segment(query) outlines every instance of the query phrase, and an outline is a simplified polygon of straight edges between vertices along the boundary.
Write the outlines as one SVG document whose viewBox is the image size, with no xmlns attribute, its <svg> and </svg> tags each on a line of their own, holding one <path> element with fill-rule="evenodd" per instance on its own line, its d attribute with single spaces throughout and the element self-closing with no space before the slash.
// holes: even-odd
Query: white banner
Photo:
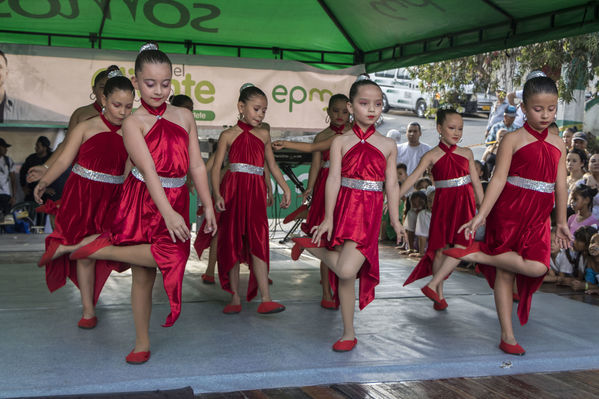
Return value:
<svg viewBox="0 0 599 399">
<path fill-rule="evenodd" d="M 194 114 L 198 125 L 220 127 L 234 123 L 236 119 L 239 88 L 245 83 L 252 83 L 262 89 L 268 96 L 268 109 L 265 121 L 275 128 L 298 128 L 308 130 L 320 129 L 325 125 L 325 112 L 330 96 L 337 93 L 348 94 L 349 88 L 362 69 L 358 67 L 339 71 L 319 70 L 294 61 L 257 60 L 223 57 L 172 55 L 173 75 L 172 86 L 174 94 L 185 94 L 194 100 Z M 90 103 L 91 88 L 95 74 L 112 64 L 118 65 L 126 76 L 133 77 L 135 53 L 131 52 L 28 46 L 0 46 L 8 60 L 8 71 L 5 84 L 7 98 L 27 103 L 32 106 L 26 114 L 19 116 L 18 120 L 65 121 L 76 108 Z M 139 107 L 139 94 L 134 107 Z"/>
</svg>

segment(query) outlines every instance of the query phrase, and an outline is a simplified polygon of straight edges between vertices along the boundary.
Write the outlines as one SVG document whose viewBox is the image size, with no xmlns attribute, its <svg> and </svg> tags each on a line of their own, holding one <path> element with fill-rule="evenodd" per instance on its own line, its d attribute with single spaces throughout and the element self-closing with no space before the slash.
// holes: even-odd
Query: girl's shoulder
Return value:
<svg viewBox="0 0 599 399">
<path fill-rule="evenodd" d="M 474 158 L 472 150 L 470 148 L 457 146 L 455 151 L 456 153 L 457 154 L 469 159 L 471 158 L 473 159 Z"/>
</svg>

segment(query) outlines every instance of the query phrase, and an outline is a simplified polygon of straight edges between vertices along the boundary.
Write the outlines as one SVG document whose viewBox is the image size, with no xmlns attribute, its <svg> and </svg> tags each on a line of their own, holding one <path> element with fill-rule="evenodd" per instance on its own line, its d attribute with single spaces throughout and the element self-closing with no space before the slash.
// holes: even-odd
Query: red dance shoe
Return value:
<svg viewBox="0 0 599 399">
<path fill-rule="evenodd" d="M 298 260 L 304 249 L 305 248 L 296 243 L 292 248 L 291 251 L 291 256 L 292 260 Z"/>
<path fill-rule="evenodd" d="M 334 302 L 336 301 L 330 301 L 322 299 L 320 304 L 322 308 L 324 308 L 330 310 L 338 310 L 338 305 Z"/>
<path fill-rule="evenodd" d="M 518 293 L 513 293 L 513 302 L 518 302 L 520 301 L 520 297 Z"/>
<path fill-rule="evenodd" d="M 262 302 L 259 306 L 257 310 L 258 313 L 263 314 L 267 314 L 278 313 L 283 311 L 286 309 L 285 306 L 279 303 L 270 301 L 272 302 Z"/>
<path fill-rule="evenodd" d="M 226 314 L 235 314 L 240 313 L 242 309 L 241 305 L 228 305 L 223 309 L 223 313 Z"/>
<path fill-rule="evenodd" d="M 333 346 L 333 351 L 338 352 L 347 352 L 353 350 L 354 348 L 357 344 L 357 338 L 354 338 L 354 340 L 344 340 L 346 341 L 338 340 Z"/>
<path fill-rule="evenodd" d="M 519 356 L 523 356 L 525 354 L 525 350 L 518 344 L 511 345 L 506 343 L 502 340 L 500 341 L 499 347 L 502 351 L 508 354 Z"/>
<path fill-rule="evenodd" d="M 88 244 L 83 246 L 77 250 L 70 254 L 70 260 L 75 260 L 87 258 L 94 253 L 103 248 L 112 245 L 110 238 L 100 236 L 93 241 Z"/>
<path fill-rule="evenodd" d="M 88 319 L 82 317 L 79 321 L 78 323 L 78 327 L 84 329 L 93 329 L 97 324 L 97 317 L 93 317 Z"/>
<path fill-rule="evenodd" d="M 49 245 L 46 251 L 38 262 L 38 267 L 42 267 L 49 263 L 54 255 L 56 251 L 61 244 L 59 241 L 55 240 L 51 240 Z"/>
<path fill-rule="evenodd" d="M 213 276 L 208 275 L 204 273 L 204 274 L 201 275 L 202 282 L 205 284 L 209 284 L 210 285 L 215 284 L 215 277 Z"/>
<path fill-rule="evenodd" d="M 150 357 L 151 352 L 150 351 L 144 352 L 135 352 L 131 351 L 129 355 L 126 356 L 126 362 L 130 364 L 136 364 L 134 365 L 142 364 L 148 361 Z"/>
<path fill-rule="evenodd" d="M 480 241 L 474 241 L 469 247 L 465 248 L 451 248 L 443 251 L 443 254 L 447 256 L 460 259 L 472 253 L 480 252 Z"/>
<path fill-rule="evenodd" d="M 445 310 L 448 306 L 448 304 L 445 299 L 444 297 L 439 303 L 435 302 L 433 306 L 433 308 L 437 311 L 441 311 Z"/>
<path fill-rule="evenodd" d="M 421 290 L 423 294 L 433 301 L 436 303 L 434 304 L 440 304 L 441 300 L 436 292 L 426 285 L 425 285 Z"/>
<path fill-rule="evenodd" d="M 271 285 L 273 284 L 273 280 L 269 278 L 268 279 L 268 284 Z"/>
<path fill-rule="evenodd" d="M 302 205 L 299 207 L 294 211 L 285 217 L 283 221 L 284 224 L 288 223 L 298 218 L 298 215 L 308 210 L 308 206 L 306 205 Z"/>
</svg>

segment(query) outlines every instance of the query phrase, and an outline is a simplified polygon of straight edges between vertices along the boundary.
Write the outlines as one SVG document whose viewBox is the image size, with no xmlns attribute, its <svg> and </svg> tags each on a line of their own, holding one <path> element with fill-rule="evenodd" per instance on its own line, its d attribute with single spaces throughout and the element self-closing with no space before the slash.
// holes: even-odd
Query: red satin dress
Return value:
<svg viewBox="0 0 599 399">
<path fill-rule="evenodd" d="M 263 174 L 256 174 L 239 171 L 235 172 L 231 170 L 234 164 L 243 164 L 263 168 L 264 164 L 265 143 L 251 132 L 252 126 L 238 120 L 238 125 L 242 130 L 230 146 L 229 153 L 229 169 L 224 176 L 220 186 L 220 192 L 225 202 L 225 211 L 221 212 L 218 221 L 218 241 L 217 250 L 218 270 L 221 287 L 232 294 L 230 283 L 229 273 L 237 263 L 245 263 L 249 265 L 250 272 L 247 295 L 248 302 L 256 296 L 258 287 L 253 268 L 252 255 L 264 261 L 269 269 L 269 238 L 266 197 L 266 185 Z"/>
<path fill-rule="evenodd" d="M 181 309 L 182 282 L 186 264 L 190 251 L 190 242 L 177 240 L 173 243 L 162 216 L 151 197 L 145 183 L 131 173 L 125 180 L 119 208 L 111 228 L 111 240 L 114 245 L 123 246 L 141 244 L 151 244 L 151 252 L 163 276 L 163 285 L 169 299 L 171 311 L 162 327 L 172 326 L 180 315 Z M 156 122 L 148 132 L 144 139 L 154 163 L 158 176 L 166 178 L 185 178 L 189 165 L 188 147 L 189 143 L 189 134 L 181 126 L 161 117 L 167 108 L 165 103 L 157 109 L 150 107 L 142 99 L 142 104 L 150 114 L 158 116 Z M 178 187 L 166 187 L 162 186 L 172 208 L 184 218 L 189 227 L 189 192 L 184 184 Z"/>
<path fill-rule="evenodd" d="M 485 254 L 494 255 L 514 251 L 525 259 L 541 262 L 550 268 L 550 214 L 554 206 L 554 192 L 542 192 L 520 187 L 507 182 L 503 190 L 487 218 L 485 242 L 481 244 L 481 249 Z M 548 131 L 537 132 L 526 123 L 524 127 L 536 140 L 519 149 L 513 154 L 508 176 L 516 176 L 541 182 L 555 183 L 561 151 L 551 144 L 545 141 Z M 542 285 L 543 276 L 534 278 L 516 274 L 517 287 L 520 300 L 518 307 L 518 316 L 522 325 L 527 322 L 533 293 Z M 496 270 L 493 266 L 479 265 L 480 270 L 485 276 L 490 286 L 494 286 Z"/>
<path fill-rule="evenodd" d="M 60 207 L 57 211 L 54 231 L 46 239 L 46 249 L 55 241 L 67 246 L 77 244 L 85 237 L 93 234 L 102 233 L 109 230 L 117 210 L 122 189 L 122 179 L 118 184 L 89 179 L 73 172 L 69 176 L 65 184 Z M 109 130 L 94 135 L 82 143 L 74 163 L 88 170 L 122 178 L 126 161 L 128 156 L 121 137 L 117 132 L 121 126 L 113 125 L 100 114 L 101 118 Z M 64 285 L 68 276 L 78 287 L 76 261 L 70 260 L 67 254 L 52 261 L 46 265 L 46 280 L 48 288 L 52 292 Z M 98 259 L 95 264 L 94 304 L 96 303 L 103 287 L 112 270 L 122 271 L 128 268 L 123 265 L 115 265 Z"/>
<path fill-rule="evenodd" d="M 310 230 L 315 226 L 319 225 L 323 221 L 325 212 L 325 190 L 326 182 L 329 172 L 329 166 L 323 167 L 320 170 L 314 185 L 312 198 L 305 223 L 302 223 L 301 228 L 304 233 L 311 235 Z M 330 125 L 330 129 L 334 131 L 336 135 L 343 134 L 344 126 L 340 126 Z M 323 162 L 328 162 L 330 159 L 330 150 L 321 151 Z"/>
<path fill-rule="evenodd" d="M 432 274 L 432 265 L 437 250 L 444 248 L 449 244 L 467 247 L 471 245 L 472 239 L 466 239 L 463 232 L 458 234 L 459 227 L 466 223 L 475 216 L 476 206 L 471 182 L 454 187 L 440 188 L 436 186 L 432 210 L 427 250 L 424 256 L 417 265 L 404 284 L 404 286 Z M 433 166 L 431 171 L 435 182 L 470 176 L 469 163 L 468 159 L 455 153 L 456 145 L 449 147 L 440 141 L 439 146 L 445 153 Z"/>
<path fill-rule="evenodd" d="M 374 299 L 376 286 L 379 282 L 379 271 L 378 240 L 381 221 L 384 195 L 382 191 L 370 191 L 346 187 L 342 185 L 338 194 L 333 217 L 334 223 L 331 242 L 327 245 L 331 251 L 336 246 L 342 245 L 345 240 L 356 241 L 358 249 L 366 258 L 356 277 L 360 278 L 359 292 L 359 308 L 362 309 Z M 356 123 L 352 130 L 362 140 L 351 148 L 343 155 L 341 169 L 341 176 L 350 179 L 385 182 L 386 159 L 381 151 L 366 141 L 375 131 L 374 125 L 369 126 L 365 134 Z M 335 297 L 335 302 L 339 304 L 337 292 L 338 277 L 330 270 L 330 281 Z"/>
</svg>

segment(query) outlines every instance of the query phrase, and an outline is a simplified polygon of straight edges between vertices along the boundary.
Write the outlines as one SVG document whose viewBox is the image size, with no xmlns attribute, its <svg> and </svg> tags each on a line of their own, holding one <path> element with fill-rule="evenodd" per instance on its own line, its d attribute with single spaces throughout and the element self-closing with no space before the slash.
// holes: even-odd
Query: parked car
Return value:
<svg viewBox="0 0 599 399">
<path fill-rule="evenodd" d="M 477 111 L 480 113 L 484 113 L 488 115 L 490 112 L 494 103 L 497 102 L 497 98 L 495 95 L 487 93 L 477 93 Z"/>
<path fill-rule="evenodd" d="M 383 92 L 383 112 L 387 112 L 392 108 L 409 110 L 415 113 L 419 117 L 425 117 L 426 110 L 431 101 L 431 96 L 427 93 L 420 91 L 420 80 L 411 78 L 409 72 L 406 68 L 398 68 L 374 73 L 373 81 L 377 83 L 381 88 Z"/>
</svg>

